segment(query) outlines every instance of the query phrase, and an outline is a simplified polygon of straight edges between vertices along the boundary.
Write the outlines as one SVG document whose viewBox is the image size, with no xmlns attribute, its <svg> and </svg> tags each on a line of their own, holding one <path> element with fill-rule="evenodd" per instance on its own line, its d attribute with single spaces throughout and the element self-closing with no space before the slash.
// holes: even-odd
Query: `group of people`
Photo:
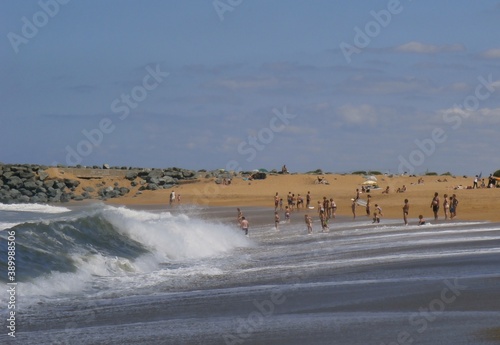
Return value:
<svg viewBox="0 0 500 345">
<path fill-rule="evenodd" d="M 357 218 L 356 217 L 356 208 L 358 204 L 360 197 L 361 192 L 357 188 L 356 191 L 356 196 L 350 200 L 352 201 L 351 208 L 353 215 L 353 219 Z M 380 217 L 384 215 L 382 213 L 382 209 L 377 203 L 373 206 L 375 207 L 375 211 L 373 213 L 372 223 L 380 223 Z M 367 195 L 367 199 L 368 200 L 364 201 L 366 214 L 369 218 L 372 214 L 371 213 L 371 198 L 372 198 L 370 194 Z"/>
<path fill-rule="evenodd" d="M 303 198 L 298 194 L 296 198 L 290 191 L 287 196 L 287 204 L 283 210 L 282 199 L 277 191 L 274 197 L 274 202 L 275 206 L 274 215 L 275 229 L 279 231 L 281 219 L 278 211 L 284 211 L 285 222 L 289 224 L 291 217 L 291 213 L 295 210 L 300 210 L 300 208 L 312 209 L 314 208 L 311 204 L 312 197 L 309 190 L 306 195 L 305 207 Z M 445 220 L 452 219 L 456 216 L 459 202 L 455 193 L 449 197 L 447 193 L 443 195 L 443 200 L 442 204 L 437 191 L 433 196 L 430 206 L 433 210 L 434 220 L 438 220 L 440 210 L 442 205 Z M 333 198 L 323 197 L 323 200 L 317 200 L 317 213 L 321 224 L 322 232 L 329 232 L 328 221 L 336 217 L 337 206 Z M 356 207 L 364 204 L 366 215 L 368 217 L 372 217 L 372 223 L 380 223 L 380 220 L 383 215 L 381 207 L 376 203 L 372 214 L 371 203 L 372 205 L 372 196 L 368 193 L 366 201 L 360 202 L 360 190 L 356 188 L 356 196 L 352 199 L 352 207 L 353 219 L 356 218 Z M 243 215 L 241 210 L 237 207 L 238 215 L 238 224 L 248 237 L 249 222 Z M 408 217 L 410 209 L 409 199 L 405 199 L 402 207 L 404 224 L 408 226 Z M 313 230 L 312 224 L 313 222 L 311 215 L 305 213 L 304 218 L 308 234 L 312 234 Z M 426 223 L 423 215 L 418 215 L 419 220 L 418 225 L 422 225 Z"/>
<path fill-rule="evenodd" d="M 443 195 L 443 201 L 441 205 L 441 203 L 438 192 L 435 192 L 430 204 L 430 208 L 432 208 L 433 213 L 435 222 L 439 217 L 439 212 L 442 204 L 444 215 L 444 220 L 453 219 L 457 214 L 457 210 L 459 201 L 455 193 L 449 197 L 447 193 Z M 408 217 L 410 205 L 408 199 L 405 198 L 403 208 L 403 218 L 405 225 L 408 225 Z M 419 218 L 418 225 L 422 225 L 427 224 L 422 214 L 417 217 Z"/>
<path fill-rule="evenodd" d="M 176 197 L 176 194 L 174 190 L 172 190 L 169 196 L 169 204 L 171 207 L 176 200 L 177 200 L 177 203 L 180 203 L 181 201 L 181 195 L 179 194 L 178 193 Z"/>
<path fill-rule="evenodd" d="M 490 174 L 488 178 L 488 184 L 486 184 L 485 179 L 481 179 L 481 183 L 479 185 L 479 182 L 480 176 L 478 175 L 475 176 L 473 183 L 472 189 L 483 188 L 495 188 L 497 181 L 497 179 L 492 175 L 494 174 Z"/>
<path fill-rule="evenodd" d="M 452 219 L 456 216 L 456 212 L 459 202 L 455 194 L 449 197 L 448 198 L 448 194 L 444 194 L 443 199 L 444 199 L 442 204 L 444 211 L 444 216 L 446 221 L 448 218 Z M 440 209 L 440 205 L 439 193 L 436 191 L 430 205 L 433 211 L 435 220 L 438 220 L 438 214 Z"/>
</svg>

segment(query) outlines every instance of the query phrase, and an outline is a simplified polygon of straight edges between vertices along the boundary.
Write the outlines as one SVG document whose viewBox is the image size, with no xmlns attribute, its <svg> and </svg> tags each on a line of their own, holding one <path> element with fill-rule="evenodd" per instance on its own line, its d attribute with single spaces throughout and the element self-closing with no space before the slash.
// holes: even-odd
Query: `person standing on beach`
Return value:
<svg viewBox="0 0 500 345">
<path fill-rule="evenodd" d="M 443 197 L 444 199 L 443 203 L 444 215 L 446 221 L 448 218 L 448 212 L 450 208 L 450 205 L 448 201 L 448 195 L 446 194 L 445 193 Z"/>
<path fill-rule="evenodd" d="M 308 191 L 306 197 L 306 206 L 308 209 L 311 205 L 310 206 L 311 198 L 310 191 Z"/>
<path fill-rule="evenodd" d="M 473 184 L 473 189 L 477 189 L 478 187 L 478 175 L 475 175 L 475 178 Z"/>
<path fill-rule="evenodd" d="M 278 232 L 279 230 L 279 225 L 280 219 L 279 215 L 277 211 L 275 211 L 275 228 Z"/>
<path fill-rule="evenodd" d="M 408 221 L 407 218 L 409 213 L 409 209 L 410 207 L 408 199 L 406 199 L 404 200 L 403 213 L 403 217 L 405 225 L 408 225 Z"/>
<path fill-rule="evenodd" d="M 451 213 L 451 218 L 457 217 L 456 216 L 456 214 L 459 201 L 458 200 L 455 193 L 454 195 L 453 193 L 451 205 L 453 206 L 453 212 L 449 212 Z"/>
<path fill-rule="evenodd" d="M 430 206 L 432 209 L 434 214 L 434 218 L 437 222 L 438 218 L 438 213 L 440 206 L 439 204 L 440 202 L 438 195 L 438 192 L 435 192 L 434 197 L 431 202 Z"/>
<path fill-rule="evenodd" d="M 325 213 L 325 215 L 328 215 L 329 211 L 329 201 L 326 197 L 325 195 L 323 198 L 323 209 Z"/>
<path fill-rule="evenodd" d="M 450 215 L 450 219 L 454 219 L 455 207 L 453 203 L 453 198 L 451 195 L 449 198 L 449 207 Z"/>
<path fill-rule="evenodd" d="M 351 207 L 353 215 L 353 221 L 356 217 L 356 201 L 355 199 L 351 199 L 352 203 Z"/>
<path fill-rule="evenodd" d="M 313 231 L 312 226 L 312 219 L 307 213 L 305 216 L 305 221 L 307 228 L 307 230 L 308 234 L 312 234 Z"/>
<path fill-rule="evenodd" d="M 290 208 L 287 206 L 285 206 L 285 222 L 290 223 Z"/>
<path fill-rule="evenodd" d="M 336 205 L 335 200 L 334 202 L 333 198 L 330 198 L 330 213 L 329 217 L 335 219 L 336 215 L 337 206 Z"/>
<path fill-rule="evenodd" d="M 169 204 L 171 207 L 176 198 L 175 196 L 175 192 L 173 189 L 170 194 Z"/>
<path fill-rule="evenodd" d="M 371 214 L 370 209 L 370 205 L 371 195 L 369 194 L 367 195 L 366 210 L 366 214 L 369 218 Z"/>
<path fill-rule="evenodd" d="M 279 204 L 280 199 L 277 191 L 274 198 L 275 210 L 276 211 L 277 211 Z"/>
<path fill-rule="evenodd" d="M 241 222 L 243 218 L 243 215 L 241 210 L 239 209 L 241 208 L 237 208 L 237 220 L 239 225 L 241 226 Z"/>
<path fill-rule="evenodd" d="M 246 236 L 248 236 L 249 223 L 247 219 L 243 216 L 240 225 L 241 223 L 241 228 L 245 233 Z"/>
<path fill-rule="evenodd" d="M 327 232 L 329 231 L 328 224 L 328 220 L 327 216 L 326 211 L 322 211 L 321 213 L 320 211 L 320 220 L 322 228 L 322 232 Z"/>
</svg>

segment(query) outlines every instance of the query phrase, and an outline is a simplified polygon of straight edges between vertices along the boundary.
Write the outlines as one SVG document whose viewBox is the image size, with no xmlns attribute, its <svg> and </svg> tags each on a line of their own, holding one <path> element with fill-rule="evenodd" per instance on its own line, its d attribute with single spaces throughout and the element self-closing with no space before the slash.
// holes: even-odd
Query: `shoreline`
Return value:
<svg viewBox="0 0 500 345">
<path fill-rule="evenodd" d="M 334 199 L 337 205 L 337 215 L 341 216 L 352 217 L 351 200 L 365 179 L 358 175 L 322 175 L 331 182 L 327 185 L 315 184 L 318 175 L 294 174 L 292 175 L 272 175 L 263 180 L 248 181 L 240 177 L 234 177 L 230 185 L 217 185 L 214 178 L 201 178 L 192 183 L 179 185 L 169 189 L 154 191 L 145 191 L 138 195 L 109 199 L 104 203 L 112 205 L 149 205 L 154 208 L 164 204 L 165 210 L 169 209 L 169 195 L 171 191 L 181 195 L 180 205 L 189 204 L 207 206 L 239 207 L 263 207 L 269 210 L 271 218 L 274 211 L 274 196 L 277 191 L 285 208 L 288 191 L 305 197 L 309 190 L 312 196 L 311 205 L 317 206 L 317 201 L 325 197 Z M 372 213 L 378 203 L 384 213 L 381 219 L 403 219 L 402 208 L 405 198 L 409 199 L 410 206 L 409 219 L 416 219 L 421 213 L 427 221 L 434 222 L 433 214 L 430 203 L 435 192 L 438 192 L 441 199 L 438 222 L 445 222 L 442 204 L 444 194 L 456 194 L 459 201 L 456 220 L 463 221 L 481 221 L 500 222 L 500 213 L 497 209 L 500 205 L 500 188 L 454 189 L 458 185 L 466 186 L 472 180 L 467 177 L 447 177 L 447 181 L 441 183 L 443 176 L 399 176 L 391 177 L 380 175 L 378 177 L 380 189 L 370 190 Z M 357 218 L 369 220 L 364 207 L 356 206 Z M 398 193 L 394 191 L 405 184 L 406 192 Z M 317 216 L 317 209 L 308 210 L 313 218 Z M 387 186 L 390 190 L 388 194 L 382 193 Z M 367 193 L 362 193 L 360 199 L 366 199 Z M 426 181 L 418 185 L 417 181 L 422 178 Z M 306 209 L 299 212 L 305 214 Z M 175 205 L 179 204 L 176 200 Z"/>
</svg>

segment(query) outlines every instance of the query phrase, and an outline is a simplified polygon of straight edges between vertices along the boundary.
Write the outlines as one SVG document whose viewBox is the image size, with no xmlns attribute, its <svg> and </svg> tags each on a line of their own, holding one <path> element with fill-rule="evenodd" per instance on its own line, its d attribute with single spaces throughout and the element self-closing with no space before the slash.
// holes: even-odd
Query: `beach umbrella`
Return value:
<svg viewBox="0 0 500 345">
<path fill-rule="evenodd" d="M 370 180 L 363 182 L 362 185 L 375 185 L 378 183 L 375 181 Z"/>
<path fill-rule="evenodd" d="M 370 175 L 368 176 L 364 176 L 365 179 L 371 181 L 377 181 L 377 179 L 374 175 Z"/>
<path fill-rule="evenodd" d="M 267 169 L 262 168 L 258 169 L 259 172 L 263 172 L 267 173 L 269 171 Z"/>
</svg>

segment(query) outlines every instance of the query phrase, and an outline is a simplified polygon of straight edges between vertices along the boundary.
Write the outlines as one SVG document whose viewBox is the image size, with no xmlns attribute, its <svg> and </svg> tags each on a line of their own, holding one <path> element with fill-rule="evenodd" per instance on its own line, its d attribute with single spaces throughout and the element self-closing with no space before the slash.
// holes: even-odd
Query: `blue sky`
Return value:
<svg viewBox="0 0 500 345">
<path fill-rule="evenodd" d="M 257 168 L 279 169 L 285 163 L 291 171 L 322 170 L 340 172 L 371 169 L 386 172 L 452 172 L 456 174 L 486 174 L 499 169 L 500 81 L 500 1 L 438 1 L 422 0 L 356 1 L 298 0 L 108 1 L 44 0 L 36 1 L 2 1 L 0 15 L 0 103 L 0 161 L 6 163 L 68 164 L 160 167 L 252 169 Z"/>
</svg>

